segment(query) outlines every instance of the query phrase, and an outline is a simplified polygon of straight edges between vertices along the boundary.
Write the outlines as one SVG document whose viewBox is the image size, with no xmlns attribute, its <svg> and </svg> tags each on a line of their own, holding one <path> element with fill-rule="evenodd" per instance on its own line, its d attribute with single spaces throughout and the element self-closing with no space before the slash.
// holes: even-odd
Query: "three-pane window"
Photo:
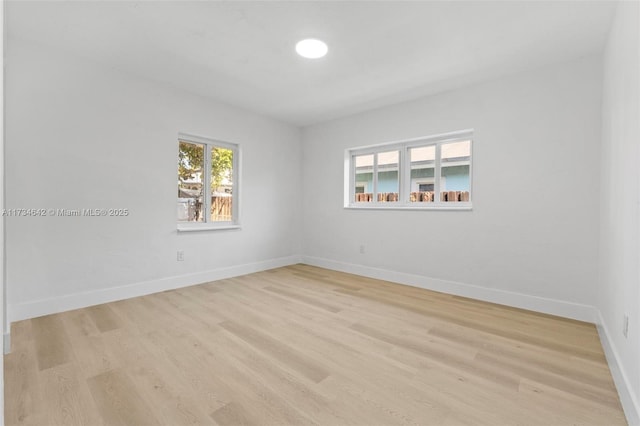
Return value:
<svg viewBox="0 0 640 426">
<path fill-rule="evenodd" d="M 471 206 L 471 192 L 472 134 L 468 131 L 435 137 L 431 137 L 370 147 L 352 149 L 347 151 L 349 180 L 348 207 L 400 207 L 423 208 L 454 207 L 467 208 Z"/>
</svg>

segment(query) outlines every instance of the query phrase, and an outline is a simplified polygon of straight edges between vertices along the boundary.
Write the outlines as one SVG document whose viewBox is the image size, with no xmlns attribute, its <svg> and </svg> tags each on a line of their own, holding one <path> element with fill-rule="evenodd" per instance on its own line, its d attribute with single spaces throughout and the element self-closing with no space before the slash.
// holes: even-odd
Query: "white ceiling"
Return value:
<svg viewBox="0 0 640 426">
<path fill-rule="evenodd" d="M 529 68 L 600 52 L 604 45 L 615 5 L 608 1 L 411 1 L 290 1 L 233 2 L 209 1 L 74 1 L 58 2 L 8 1 L 6 14 L 9 42 L 14 37 L 35 41 L 66 50 L 122 70 L 298 125 L 306 125 L 454 88 Z M 311 60 L 298 57 L 294 50 L 295 42 L 306 37 L 321 38 L 329 44 L 329 54 L 323 59 Z"/>
</svg>

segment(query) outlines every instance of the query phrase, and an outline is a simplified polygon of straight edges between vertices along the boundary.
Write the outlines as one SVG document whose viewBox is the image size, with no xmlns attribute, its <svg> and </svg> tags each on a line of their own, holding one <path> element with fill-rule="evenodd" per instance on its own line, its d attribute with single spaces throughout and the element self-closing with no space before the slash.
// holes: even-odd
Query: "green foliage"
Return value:
<svg viewBox="0 0 640 426">
<path fill-rule="evenodd" d="M 195 178 L 196 174 L 202 171 L 203 163 L 204 150 L 202 145 L 191 144 L 191 143 L 180 142 L 179 145 L 178 170 L 178 176 L 181 182 Z"/>
<path fill-rule="evenodd" d="M 204 145 L 181 142 L 179 144 L 178 171 L 178 177 L 181 182 L 194 179 L 198 173 L 202 173 L 204 161 Z M 233 177 L 232 171 L 233 165 L 233 150 L 216 147 L 212 149 L 211 160 L 211 190 L 214 191 L 220 186 L 225 179 L 231 182 Z"/>
<path fill-rule="evenodd" d="M 232 182 L 233 152 L 232 150 L 223 148 L 212 148 L 211 167 L 212 172 L 211 177 L 211 189 L 213 191 L 222 184 L 222 182 L 225 178 L 230 182 Z"/>
</svg>

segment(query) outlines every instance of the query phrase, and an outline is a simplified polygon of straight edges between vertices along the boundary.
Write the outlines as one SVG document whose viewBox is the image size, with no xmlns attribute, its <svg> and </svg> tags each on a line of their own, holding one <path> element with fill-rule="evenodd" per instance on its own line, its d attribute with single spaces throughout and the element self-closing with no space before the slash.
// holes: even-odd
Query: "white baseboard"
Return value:
<svg viewBox="0 0 640 426">
<path fill-rule="evenodd" d="M 286 257 L 216 269 L 193 274 L 176 276 L 122 286 L 66 295 L 53 298 L 44 299 L 18 304 L 11 304 L 7 306 L 9 323 L 50 314 L 106 303 L 159 292 L 252 273 L 284 266 L 300 263 L 300 257 L 295 255 Z M 9 338 L 5 337 L 5 343 Z"/>
<path fill-rule="evenodd" d="M 329 259 L 309 256 L 302 256 L 302 263 L 343 272 L 355 274 L 368 277 L 445 293 L 534 311 L 593 323 L 597 322 L 597 310 L 592 306 L 530 295 L 451 281 L 360 265 L 341 262 Z"/>
<path fill-rule="evenodd" d="M 600 312 L 598 310 L 598 319 L 597 326 L 600 338 L 612 376 L 620 398 L 620 400 L 628 422 L 630 426 L 640 426 L 640 403 L 638 399 L 638 395 L 635 395 L 628 376 L 621 362 L 617 351 L 610 336 L 609 330 Z"/>
</svg>

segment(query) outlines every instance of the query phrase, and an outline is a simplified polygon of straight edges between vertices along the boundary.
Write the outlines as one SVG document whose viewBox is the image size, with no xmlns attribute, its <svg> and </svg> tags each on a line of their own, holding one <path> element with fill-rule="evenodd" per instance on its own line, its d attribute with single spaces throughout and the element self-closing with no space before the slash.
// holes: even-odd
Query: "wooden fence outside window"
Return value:
<svg viewBox="0 0 640 426">
<path fill-rule="evenodd" d="M 470 195 L 469 191 L 444 191 L 440 193 L 440 202 L 470 202 Z M 422 192 L 410 192 L 410 202 L 434 202 L 435 194 L 433 191 L 426 191 Z M 378 193 L 377 198 L 377 202 L 395 202 L 399 201 L 399 195 L 396 191 L 389 193 Z M 355 196 L 355 202 L 371 202 L 375 199 L 373 193 L 357 193 Z"/>
</svg>

